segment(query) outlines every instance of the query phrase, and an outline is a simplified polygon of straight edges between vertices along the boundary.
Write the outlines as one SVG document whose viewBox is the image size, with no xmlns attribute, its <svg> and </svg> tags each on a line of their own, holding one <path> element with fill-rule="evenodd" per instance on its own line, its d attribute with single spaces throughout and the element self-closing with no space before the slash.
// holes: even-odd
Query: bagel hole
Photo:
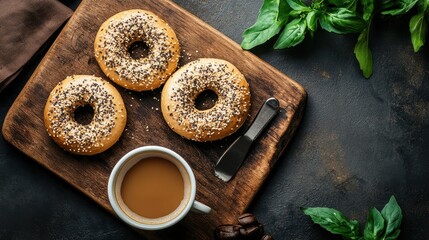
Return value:
<svg viewBox="0 0 429 240">
<path fill-rule="evenodd" d="M 76 108 L 73 114 L 73 116 L 76 122 L 83 125 L 87 125 L 91 123 L 93 119 L 94 115 L 94 110 L 92 106 L 88 104 L 84 104 L 86 105 L 82 105 Z"/>
<path fill-rule="evenodd" d="M 199 110 L 206 110 L 211 108 L 215 106 L 215 105 L 218 100 L 218 96 L 213 90 L 207 89 L 209 90 L 205 90 L 199 94 L 197 96 L 195 100 L 195 107 Z"/>
<path fill-rule="evenodd" d="M 130 54 L 131 58 L 135 59 L 146 58 L 149 54 L 149 48 L 145 42 L 141 41 L 135 41 L 137 42 L 133 42 L 128 49 L 128 53 Z"/>
</svg>

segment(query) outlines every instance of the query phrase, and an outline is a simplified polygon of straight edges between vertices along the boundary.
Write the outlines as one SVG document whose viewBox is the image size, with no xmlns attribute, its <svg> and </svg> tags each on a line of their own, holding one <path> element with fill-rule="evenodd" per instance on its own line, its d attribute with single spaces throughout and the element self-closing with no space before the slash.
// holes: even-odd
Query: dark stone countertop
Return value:
<svg viewBox="0 0 429 240">
<path fill-rule="evenodd" d="M 308 37 L 300 46 L 289 50 L 272 50 L 272 41 L 252 51 L 257 55 L 305 87 L 308 93 L 308 100 L 303 119 L 294 137 L 250 207 L 249 211 L 255 214 L 264 225 L 267 232 L 273 235 L 275 239 L 341 239 L 312 224 L 311 220 L 300 212 L 299 206 L 324 206 L 338 209 L 347 216 L 358 220 L 363 224 L 371 207 L 382 208 L 391 195 L 395 195 L 404 215 L 400 239 L 414 240 L 426 239 L 429 234 L 429 48 L 424 46 L 420 53 L 414 53 L 409 39 L 408 22 L 410 15 L 403 18 L 376 19 L 370 38 L 374 59 L 374 74 L 369 80 L 363 79 L 353 53 L 356 35 L 341 36 L 318 30 L 313 39 Z M 69 185 L 0 139 L 0 239 L 142 239 L 137 233 Z M 241 42 L 243 30 L 255 21 L 261 1 L 195 0 L 176 0 L 176 2 L 237 42 Z M 40 61 L 45 50 L 31 61 L 12 84 L 1 95 L 0 111 L 2 123 L 10 106 Z M 67 1 L 68 6 L 75 8 L 79 1 Z"/>
</svg>

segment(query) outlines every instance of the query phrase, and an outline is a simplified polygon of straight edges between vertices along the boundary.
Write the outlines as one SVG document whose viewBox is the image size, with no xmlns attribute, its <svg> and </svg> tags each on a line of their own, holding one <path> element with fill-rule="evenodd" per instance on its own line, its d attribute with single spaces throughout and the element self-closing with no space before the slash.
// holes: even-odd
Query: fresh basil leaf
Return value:
<svg viewBox="0 0 429 240">
<path fill-rule="evenodd" d="M 339 8 L 344 8 L 349 9 L 353 11 L 357 10 L 356 9 L 357 1 L 355 0 L 328 0 L 327 2 Z"/>
<path fill-rule="evenodd" d="M 287 2 L 289 5 L 293 10 L 304 11 L 309 11 L 312 9 L 310 8 L 304 4 L 301 0 L 287 0 Z"/>
<path fill-rule="evenodd" d="M 291 10 L 291 9 L 286 0 L 281 0 L 279 1 L 279 5 L 278 12 L 277 21 L 285 23 L 284 24 L 284 25 L 286 24 L 289 18 L 289 13 Z"/>
<path fill-rule="evenodd" d="M 317 27 L 317 22 L 319 15 L 319 11 L 315 10 L 309 12 L 306 17 L 306 21 L 308 29 L 313 32 L 316 31 Z"/>
<path fill-rule="evenodd" d="M 390 200 L 389 201 L 382 210 L 381 213 L 386 223 L 385 233 L 383 237 L 383 239 L 388 240 L 393 240 L 397 239 L 400 233 L 400 229 L 399 228 L 401 224 L 402 220 L 402 211 L 397 202 L 394 196 L 391 196 Z"/>
<path fill-rule="evenodd" d="M 371 17 L 373 13 L 374 9 L 374 0 L 361 0 L 361 3 L 363 7 L 363 19 L 366 21 L 368 21 Z"/>
<path fill-rule="evenodd" d="M 383 10 L 380 14 L 396 16 L 397 15 L 401 15 L 407 13 L 408 11 L 414 7 L 414 5 L 420 0 L 382 0 L 381 3 L 381 7 Z"/>
<path fill-rule="evenodd" d="M 364 29 L 360 35 L 359 34 L 358 40 L 355 46 L 354 51 L 357 60 L 365 78 L 368 78 L 372 75 L 373 71 L 373 62 L 372 53 L 368 46 L 369 42 L 369 24 L 368 27 Z"/>
<path fill-rule="evenodd" d="M 422 9 L 422 11 L 426 11 L 426 10 L 429 5 L 429 0 L 423 0 L 423 3 L 421 11 Z"/>
<path fill-rule="evenodd" d="M 357 0 L 350 2 L 349 5 L 347 5 L 343 6 L 343 7 L 355 12 L 356 12 L 357 4 Z"/>
<path fill-rule="evenodd" d="M 365 28 L 366 24 L 364 20 L 357 13 L 347 9 L 343 8 L 336 8 L 326 12 L 319 17 L 319 21 L 322 28 L 329 32 L 333 32 L 338 34 L 357 33 L 361 32 Z"/>
<path fill-rule="evenodd" d="M 256 23 L 252 26 L 244 31 L 243 36 L 244 38 L 241 44 L 243 49 L 250 49 L 254 47 L 264 43 L 280 32 L 282 28 L 286 23 L 288 19 L 290 8 L 288 4 L 283 0 L 265 0 L 260 10 Z"/>
<path fill-rule="evenodd" d="M 369 213 L 367 221 L 364 232 L 364 239 L 367 240 L 380 240 L 384 233 L 385 221 L 381 214 L 376 208 L 372 208 Z"/>
<path fill-rule="evenodd" d="M 306 22 L 304 18 L 297 18 L 299 19 L 294 19 L 294 20 L 287 24 L 285 28 L 280 35 L 274 46 L 274 49 L 280 49 L 289 48 L 297 45 L 303 41 L 305 37 L 307 26 Z"/>
<path fill-rule="evenodd" d="M 315 208 L 301 208 L 304 214 L 310 216 L 314 223 L 318 224 L 330 232 L 334 234 L 339 234 L 346 238 L 353 239 L 360 239 L 361 237 L 359 233 L 359 222 L 355 220 L 350 221 L 340 212 L 334 209 L 330 208 L 323 208 L 317 207 Z"/>
<path fill-rule="evenodd" d="M 414 52 L 418 52 L 420 49 L 425 43 L 427 32 L 427 23 L 425 19 L 425 13 L 423 12 L 419 12 L 419 13 L 412 17 L 409 24 L 409 28 L 411 35 L 411 41 L 413 46 Z"/>
<path fill-rule="evenodd" d="M 300 10 L 291 10 L 289 14 L 290 17 L 293 18 L 300 18 L 303 13 L 305 14 L 306 13 Z"/>
</svg>

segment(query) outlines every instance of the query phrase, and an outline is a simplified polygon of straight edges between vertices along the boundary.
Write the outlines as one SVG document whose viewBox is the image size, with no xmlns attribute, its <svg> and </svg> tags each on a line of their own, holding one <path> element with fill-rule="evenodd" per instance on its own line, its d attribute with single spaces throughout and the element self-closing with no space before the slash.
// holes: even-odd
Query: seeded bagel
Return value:
<svg viewBox="0 0 429 240">
<path fill-rule="evenodd" d="M 202 58 L 184 65 L 173 74 L 166 83 L 163 88 L 161 98 L 161 108 L 164 119 L 172 130 L 185 138 L 192 140 L 201 142 L 218 140 L 230 135 L 239 129 L 243 124 L 247 117 L 250 105 L 250 91 L 248 83 L 242 73 L 233 65 L 225 60 L 209 58 Z M 195 100 L 199 94 L 206 90 L 210 90 L 214 92 L 218 98 L 214 106 L 205 110 L 198 110 L 195 105 Z"/>
<path fill-rule="evenodd" d="M 151 12 L 139 9 L 133 9 L 118 13 L 105 21 L 101 26 L 96 36 L 94 43 L 94 48 L 95 56 L 100 67 L 107 77 L 119 85 L 129 90 L 140 91 L 152 90 L 161 86 L 176 69 L 180 55 L 180 51 L 179 42 L 172 28 L 163 20 Z M 142 42 L 148 47 L 148 53 L 146 57 L 133 59 L 128 51 L 131 45 L 136 42 Z"/>
<path fill-rule="evenodd" d="M 98 77 L 86 75 L 75 75 L 68 77 L 62 81 L 51 91 L 44 109 L 44 121 L 48 133 L 59 146 L 65 150 L 78 155 L 92 155 L 100 153 L 106 150 L 116 143 L 121 135 L 126 125 L 127 113 L 121 96 L 117 90 L 108 82 Z M 94 114 L 90 124 L 82 124 L 77 121 L 74 116 L 75 111 L 78 107 L 87 105 L 92 107 Z"/>
</svg>

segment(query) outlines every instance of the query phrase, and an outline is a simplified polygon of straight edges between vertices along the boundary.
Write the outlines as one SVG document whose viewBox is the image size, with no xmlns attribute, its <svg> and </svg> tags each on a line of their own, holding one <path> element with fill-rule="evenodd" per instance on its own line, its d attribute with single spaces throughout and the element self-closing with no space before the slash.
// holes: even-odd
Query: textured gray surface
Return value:
<svg viewBox="0 0 429 240">
<path fill-rule="evenodd" d="M 257 55 L 304 86 L 309 96 L 304 117 L 294 137 L 249 209 L 265 224 L 265 229 L 277 239 L 339 239 L 314 225 L 299 210 L 299 206 L 324 206 L 337 208 L 346 215 L 364 222 L 370 207 L 382 208 L 391 195 L 395 195 L 404 212 L 401 239 L 427 239 L 429 232 L 429 64 L 427 46 L 419 54 L 414 54 L 410 43 L 407 22 L 400 19 L 390 21 L 377 20 L 370 41 L 374 57 L 374 76 L 368 81 L 362 77 L 352 51 L 357 36 L 340 36 L 319 31 L 314 38 L 305 40 L 302 45 L 290 50 L 273 51 L 271 42 L 252 51 Z M 0 239 L 142 239 L 139 235 L 73 188 L 1 140 L 0 145 Z M 261 1 L 195 0 L 177 0 L 176 2 L 237 42 L 241 42 L 241 32 L 255 21 Z M 0 110 L 2 122 L 12 102 L 40 60 L 39 56 L 32 61 L 18 78 L 2 95 Z"/>
</svg>

